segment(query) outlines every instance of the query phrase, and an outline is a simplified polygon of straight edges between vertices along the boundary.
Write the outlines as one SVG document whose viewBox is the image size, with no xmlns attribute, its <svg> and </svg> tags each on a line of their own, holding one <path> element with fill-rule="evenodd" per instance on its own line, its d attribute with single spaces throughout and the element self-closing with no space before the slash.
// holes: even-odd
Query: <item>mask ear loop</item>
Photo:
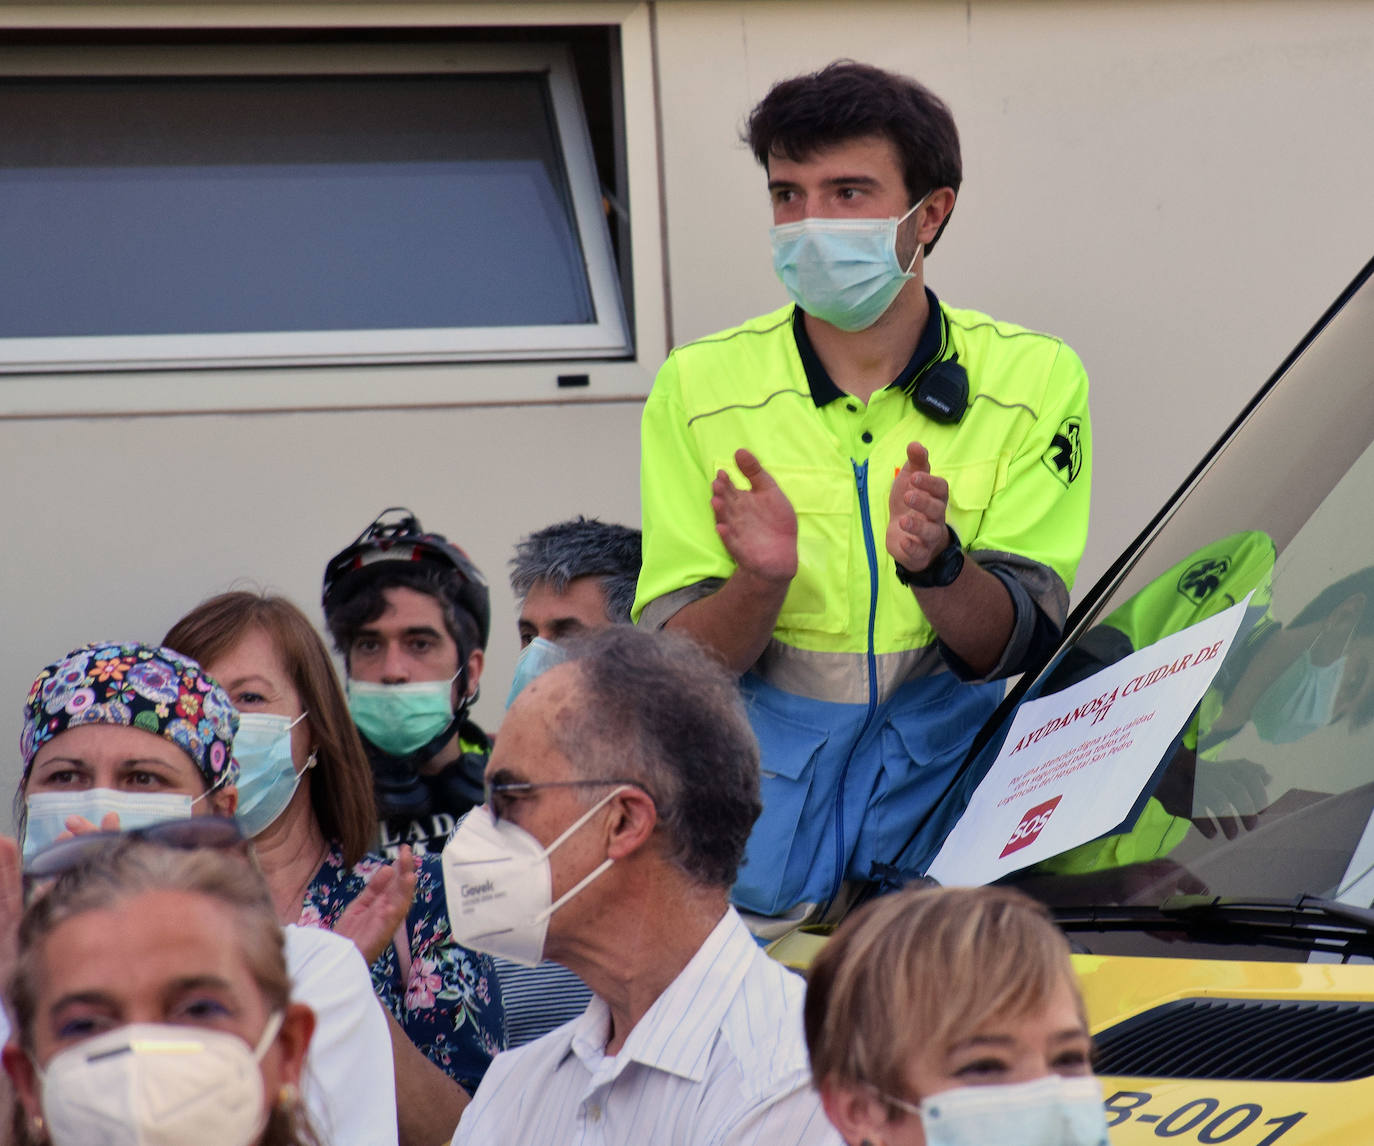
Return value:
<svg viewBox="0 0 1374 1146">
<path fill-rule="evenodd" d="M 260 1063 L 265 1056 L 272 1043 L 280 1032 L 284 1021 L 284 1013 L 278 1009 L 271 1014 L 257 1044 L 253 1048 L 254 1059 Z"/>
<path fill-rule="evenodd" d="M 292 766 L 297 785 L 306 772 L 315 767 L 317 763 L 317 750 L 312 747 L 305 764 L 299 771 L 295 770 L 294 761 Z M 309 716 L 309 710 L 306 710 L 287 726 L 288 733 Z"/>
<path fill-rule="evenodd" d="M 612 866 L 614 862 L 609 856 L 606 860 L 534 918 L 534 923 L 542 923 L 556 911 Z M 620 793 L 628 789 L 630 785 L 620 785 L 598 802 L 551 843 L 543 852 L 546 859 L 565 841 L 603 807 Z"/>
<path fill-rule="evenodd" d="M 895 252 L 896 230 L 931 197 L 935 189 L 931 189 L 900 218 L 895 221 L 893 236 Z M 909 264 L 904 270 L 904 274 L 911 274 L 917 260 L 923 253 L 925 245 L 918 241 Z"/>
</svg>

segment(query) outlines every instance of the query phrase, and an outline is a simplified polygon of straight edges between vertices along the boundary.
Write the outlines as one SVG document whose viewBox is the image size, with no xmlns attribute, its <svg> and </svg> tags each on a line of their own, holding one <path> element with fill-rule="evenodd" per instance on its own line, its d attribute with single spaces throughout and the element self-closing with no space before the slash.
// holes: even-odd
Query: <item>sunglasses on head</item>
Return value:
<svg viewBox="0 0 1374 1146">
<path fill-rule="evenodd" d="M 216 816 L 204 816 L 184 819 L 164 821 L 129 831 L 100 831 L 81 834 L 54 844 L 33 856 L 25 867 L 24 876 L 35 879 L 53 878 L 83 865 L 119 841 L 137 840 L 160 846 L 184 850 L 207 848 L 227 850 L 246 849 L 246 841 L 234 819 Z"/>
</svg>

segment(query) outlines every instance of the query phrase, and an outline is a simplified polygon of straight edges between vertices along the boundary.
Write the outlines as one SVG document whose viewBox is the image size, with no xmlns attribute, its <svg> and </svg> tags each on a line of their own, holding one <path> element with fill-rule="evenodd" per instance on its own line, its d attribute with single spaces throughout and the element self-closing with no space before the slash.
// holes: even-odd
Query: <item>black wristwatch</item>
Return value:
<svg viewBox="0 0 1374 1146">
<path fill-rule="evenodd" d="M 932 559 L 928 566 L 920 572 L 913 572 L 907 569 L 898 561 L 895 566 L 897 577 L 902 584 L 912 588 L 946 588 L 956 580 L 963 568 L 965 557 L 959 538 L 952 525 L 946 523 L 951 543 Z"/>
</svg>

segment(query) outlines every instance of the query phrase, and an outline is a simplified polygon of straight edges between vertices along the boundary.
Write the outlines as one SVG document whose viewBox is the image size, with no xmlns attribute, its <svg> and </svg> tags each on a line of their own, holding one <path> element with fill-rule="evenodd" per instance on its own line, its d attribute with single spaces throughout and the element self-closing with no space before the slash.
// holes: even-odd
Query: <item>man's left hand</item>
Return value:
<svg viewBox="0 0 1374 1146">
<path fill-rule="evenodd" d="M 931 473 L 927 449 L 917 441 L 907 446 L 907 459 L 893 480 L 889 498 L 889 521 L 886 533 L 886 548 L 895 560 L 914 574 L 925 570 L 932 560 L 949 545 L 949 531 L 946 524 L 949 488 L 945 480 Z"/>
</svg>

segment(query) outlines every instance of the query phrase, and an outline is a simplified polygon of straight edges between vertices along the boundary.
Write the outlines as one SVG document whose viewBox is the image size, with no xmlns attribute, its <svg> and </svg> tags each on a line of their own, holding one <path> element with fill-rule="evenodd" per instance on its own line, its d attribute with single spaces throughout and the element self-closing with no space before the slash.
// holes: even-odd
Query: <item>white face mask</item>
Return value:
<svg viewBox="0 0 1374 1146">
<path fill-rule="evenodd" d="M 960 1087 L 930 1096 L 918 1106 L 887 1096 L 885 1100 L 920 1117 L 927 1146 L 1109 1146 L 1100 1083 L 1093 1077 L 1065 1077 L 1052 1074 L 1026 1083 Z"/>
<path fill-rule="evenodd" d="M 295 719 L 268 713 L 243 713 L 234 740 L 234 755 L 241 767 L 237 784 L 239 799 L 235 817 L 244 836 L 254 838 L 279 817 L 289 803 L 299 784 L 301 775 L 313 765 L 313 755 L 299 774 L 295 770 L 292 752 L 292 729 L 306 717 L 304 713 Z"/>
<path fill-rule="evenodd" d="M 254 1049 L 236 1034 L 212 1029 L 162 1024 L 130 1024 L 81 1042 L 54 1055 L 38 1074 L 41 1082 L 41 1106 L 53 1146 L 186 1146 L 249 1146 L 262 1131 L 267 1115 L 259 1063 L 279 1031 L 283 1016 L 275 1012 Z"/>
<path fill-rule="evenodd" d="M 462 820 L 442 852 L 442 864 L 451 929 L 455 941 L 463 946 L 528 966 L 537 966 L 542 958 L 549 917 L 613 865 L 610 857 L 554 902 L 552 896 L 551 854 L 626 786 L 620 786 L 600 800 L 545 849 L 536 838 L 508 820 L 496 821 L 485 806 L 475 808 Z"/>
<path fill-rule="evenodd" d="M 147 827 L 160 822 L 190 818 L 194 804 L 207 797 L 209 791 L 198 797 L 156 792 L 135 792 L 104 788 L 92 788 L 71 792 L 38 792 L 26 797 L 26 819 L 23 843 L 23 856 L 25 863 L 54 843 L 67 830 L 66 821 L 70 816 L 81 816 L 100 829 L 105 815 L 111 812 L 118 814 L 120 830 L 127 831 Z"/>
</svg>

